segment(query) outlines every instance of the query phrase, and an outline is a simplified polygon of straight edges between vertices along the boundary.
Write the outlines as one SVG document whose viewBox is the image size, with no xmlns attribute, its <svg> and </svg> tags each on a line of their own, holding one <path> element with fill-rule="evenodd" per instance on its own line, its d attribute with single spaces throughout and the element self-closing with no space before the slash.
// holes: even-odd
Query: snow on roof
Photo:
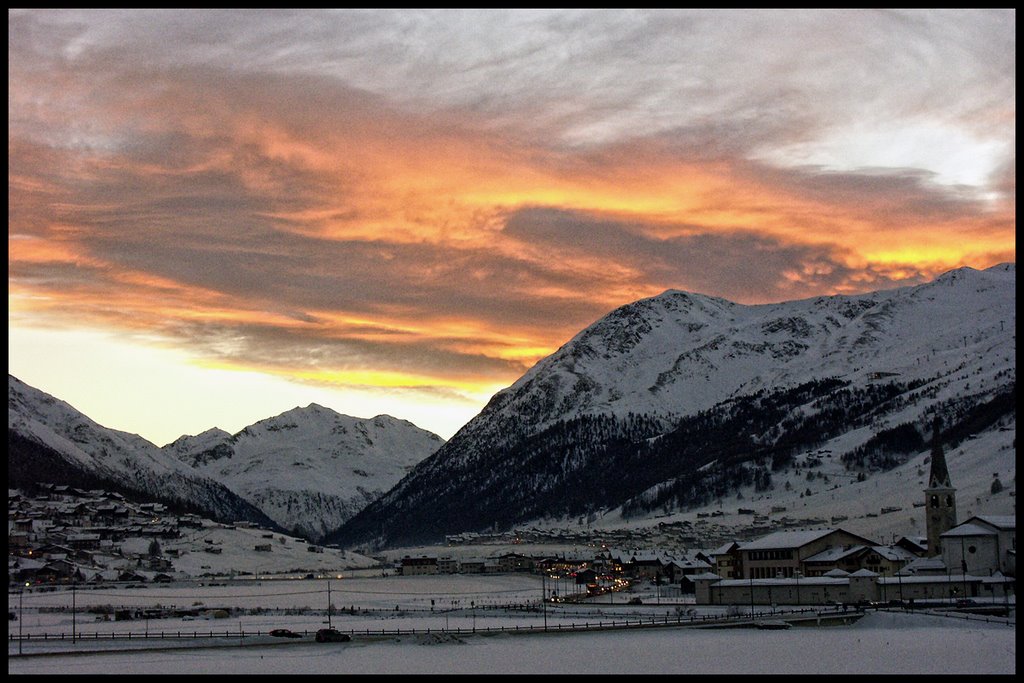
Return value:
<svg viewBox="0 0 1024 683">
<path fill-rule="evenodd" d="M 734 541 L 730 541 L 715 549 L 710 554 L 715 555 L 727 554 L 734 546 L 739 545 Z"/>
<path fill-rule="evenodd" d="M 964 523 L 945 532 L 940 535 L 942 537 L 977 536 L 988 536 L 995 535 L 997 532 L 991 529 L 979 526 L 975 524 L 968 523 Z"/>
<path fill-rule="evenodd" d="M 838 560 L 848 556 L 856 554 L 866 549 L 868 546 L 857 545 L 849 548 L 835 547 L 827 549 L 810 557 L 806 558 L 805 562 L 829 562 Z"/>
<path fill-rule="evenodd" d="M 851 574 L 844 570 L 839 568 L 835 568 L 827 572 L 823 575 L 824 577 L 837 578 L 842 578 L 847 577 Z"/>
<path fill-rule="evenodd" d="M 721 587 L 740 586 L 779 586 L 846 585 L 849 577 L 829 577 L 825 576 L 813 577 L 795 577 L 751 579 L 727 579 L 720 582 Z"/>
<path fill-rule="evenodd" d="M 980 515 L 976 515 L 970 519 L 977 519 L 989 524 L 1001 530 L 1015 530 L 1015 516 Z"/>
<path fill-rule="evenodd" d="M 879 585 L 889 585 L 889 586 L 902 584 L 943 583 L 955 584 L 967 582 L 971 583 L 978 582 L 983 582 L 986 577 L 960 574 L 956 574 L 950 575 L 946 574 L 918 575 L 908 576 L 903 574 L 892 577 L 879 577 L 878 582 Z"/>
<path fill-rule="evenodd" d="M 838 529 L 826 529 L 798 531 L 779 531 L 749 542 L 740 544 L 740 549 L 744 551 L 751 550 L 798 548 L 832 533 Z"/>
<path fill-rule="evenodd" d="M 871 546 L 873 550 L 884 558 L 891 561 L 908 560 L 913 560 L 916 556 L 905 548 L 894 546 Z"/>
<path fill-rule="evenodd" d="M 946 567 L 940 556 L 930 557 L 919 558 L 909 563 L 901 570 L 901 574 L 920 572 L 937 571 L 945 571 Z"/>
<path fill-rule="evenodd" d="M 852 577 L 878 577 L 879 574 L 863 568 L 849 575 Z"/>
<path fill-rule="evenodd" d="M 704 573 L 695 574 L 688 577 L 688 579 L 692 581 L 701 580 L 717 580 L 722 578 L 720 576 L 711 572 L 702 572 Z"/>
</svg>

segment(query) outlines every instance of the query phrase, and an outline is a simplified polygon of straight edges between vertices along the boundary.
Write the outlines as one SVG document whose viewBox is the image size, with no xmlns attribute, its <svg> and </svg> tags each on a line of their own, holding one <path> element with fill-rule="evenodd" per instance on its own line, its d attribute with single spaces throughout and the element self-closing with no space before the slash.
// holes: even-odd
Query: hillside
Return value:
<svg viewBox="0 0 1024 683">
<path fill-rule="evenodd" d="M 223 485 L 164 453 L 161 449 L 139 436 L 106 428 L 96 423 L 66 403 L 25 384 L 9 374 L 8 482 L 11 487 L 30 487 L 38 482 L 101 488 L 118 492 L 132 500 L 161 502 L 178 511 L 196 512 L 220 521 L 244 520 L 276 527 L 266 515 Z"/>
<path fill-rule="evenodd" d="M 597 518 L 618 515 L 635 524 L 646 518 L 725 504 L 728 498 L 769 495 L 800 466 L 808 453 L 832 451 L 846 481 L 861 484 L 926 455 L 931 419 L 943 419 L 943 442 L 948 449 L 990 433 L 1015 434 L 1015 265 L 1004 264 L 982 271 L 962 267 L 923 285 L 852 296 L 823 297 L 768 305 L 746 306 L 703 295 L 672 291 L 622 307 L 593 324 L 492 399 L 481 413 L 388 493 L 327 538 L 341 543 L 375 547 L 435 542 L 452 533 L 506 528 L 547 519 Z M 830 515 L 846 516 L 840 500 Z M 907 505 L 907 493 L 892 501 Z"/>
</svg>

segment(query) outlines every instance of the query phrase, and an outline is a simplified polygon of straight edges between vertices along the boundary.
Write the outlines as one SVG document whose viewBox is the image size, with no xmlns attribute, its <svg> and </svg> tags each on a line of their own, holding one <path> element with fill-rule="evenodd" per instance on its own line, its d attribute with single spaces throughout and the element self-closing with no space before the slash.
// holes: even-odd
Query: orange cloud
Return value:
<svg viewBox="0 0 1024 683">
<path fill-rule="evenodd" d="M 247 77 L 197 70 L 128 73 L 87 86 L 77 79 L 13 83 L 12 109 L 20 116 L 10 135 L 9 303 L 21 321 L 40 316 L 87 320 L 135 332 L 150 332 L 204 349 L 213 363 L 267 370 L 314 382 L 476 391 L 509 381 L 611 308 L 675 286 L 752 303 L 913 283 L 960 264 L 984 267 L 1016 258 L 1013 205 L 986 203 L 916 172 L 859 173 L 775 168 L 728 149 L 709 157 L 697 143 L 676 144 L 663 135 L 578 149 L 491 126 L 461 111 L 417 115 L 377 97 L 317 78 Z M 38 88 L 84 131 L 80 139 L 45 140 L 65 122 L 54 111 L 31 121 L 32 88 Z"/>
</svg>

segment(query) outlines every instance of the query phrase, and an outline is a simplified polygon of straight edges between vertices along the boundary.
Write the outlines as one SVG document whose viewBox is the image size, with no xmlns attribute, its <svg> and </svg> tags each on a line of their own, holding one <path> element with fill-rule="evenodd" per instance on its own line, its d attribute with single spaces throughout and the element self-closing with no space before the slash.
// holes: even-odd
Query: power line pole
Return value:
<svg viewBox="0 0 1024 683">
<path fill-rule="evenodd" d="M 542 607 L 544 623 L 544 630 L 547 631 L 547 621 L 546 604 L 547 600 L 546 595 L 546 568 L 542 573 Z"/>
</svg>

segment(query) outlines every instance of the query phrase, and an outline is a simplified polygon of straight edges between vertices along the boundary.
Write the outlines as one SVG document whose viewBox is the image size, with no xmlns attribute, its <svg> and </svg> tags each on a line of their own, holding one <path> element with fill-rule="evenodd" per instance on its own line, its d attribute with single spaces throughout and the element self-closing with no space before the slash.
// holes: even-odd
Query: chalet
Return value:
<svg viewBox="0 0 1024 683">
<path fill-rule="evenodd" d="M 40 580 L 46 582 L 84 582 L 86 578 L 81 569 L 74 563 L 66 559 L 57 559 L 49 562 L 43 567 L 36 571 L 36 580 Z"/>
<path fill-rule="evenodd" d="M 882 575 L 891 576 L 916 557 L 902 548 L 857 545 L 848 547 L 831 547 L 804 560 L 804 574 L 809 577 L 825 575 L 833 569 L 840 569 L 848 573 L 852 573 L 860 569 L 867 569 Z"/>
<path fill-rule="evenodd" d="M 401 559 L 400 570 L 402 575 L 415 575 L 438 574 L 438 561 L 436 557 L 426 556 L 412 557 L 406 556 Z"/>
<path fill-rule="evenodd" d="M 88 575 L 87 580 L 88 583 L 99 584 L 117 581 L 120 573 L 117 570 L 109 569 L 97 570 Z"/>
<path fill-rule="evenodd" d="M 19 554 L 27 552 L 30 548 L 31 544 L 28 533 L 16 531 L 8 534 L 8 550 L 9 554 Z"/>
<path fill-rule="evenodd" d="M 714 573 L 722 578 L 729 579 L 740 578 L 742 575 L 742 562 L 741 555 L 739 551 L 739 543 L 733 541 L 727 543 L 711 552 L 710 555 L 714 562 Z"/>
<path fill-rule="evenodd" d="M 68 546 L 75 549 L 98 549 L 100 546 L 100 535 L 92 533 L 72 533 L 67 536 L 65 540 Z"/>
<path fill-rule="evenodd" d="M 921 536 L 901 536 L 892 546 L 902 548 L 911 553 L 916 557 L 923 557 L 927 555 L 927 537 Z"/>
<path fill-rule="evenodd" d="M 684 577 L 707 572 L 712 570 L 713 566 L 705 561 L 694 558 L 694 559 L 683 558 L 681 559 L 671 559 L 663 568 L 663 575 L 667 578 L 670 583 L 680 583 Z"/>
<path fill-rule="evenodd" d="M 454 574 L 459 573 L 460 569 L 458 560 L 456 558 L 449 556 L 439 557 L 437 561 L 438 574 Z"/>
<path fill-rule="evenodd" d="M 188 528 L 203 529 L 203 524 L 202 519 L 194 515 L 188 514 L 177 518 L 177 526 L 180 528 Z"/>
<path fill-rule="evenodd" d="M 26 582 L 33 582 L 37 581 L 37 574 L 42 568 L 46 566 L 45 562 L 36 559 L 23 557 L 16 557 L 9 560 L 8 574 L 10 579 Z"/>
<path fill-rule="evenodd" d="M 623 564 L 623 569 L 626 574 L 641 579 L 654 579 L 662 575 L 663 566 L 669 561 L 662 554 L 653 552 L 638 552 L 631 555 L 627 561 Z"/>
<path fill-rule="evenodd" d="M 510 553 L 503 554 L 498 557 L 498 561 L 505 572 L 528 572 L 533 570 L 534 564 L 533 558 L 520 553 Z"/>
<path fill-rule="evenodd" d="M 150 557 L 148 560 L 148 568 L 153 571 L 164 572 L 173 570 L 173 564 L 170 559 L 163 557 Z"/>
<path fill-rule="evenodd" d="M 484 573 L 486 564 L 484 559 L 472 558 L 470 559 L 465 559 L 460 562 L 460 573 L 467 574 Z"/>
</svg>

